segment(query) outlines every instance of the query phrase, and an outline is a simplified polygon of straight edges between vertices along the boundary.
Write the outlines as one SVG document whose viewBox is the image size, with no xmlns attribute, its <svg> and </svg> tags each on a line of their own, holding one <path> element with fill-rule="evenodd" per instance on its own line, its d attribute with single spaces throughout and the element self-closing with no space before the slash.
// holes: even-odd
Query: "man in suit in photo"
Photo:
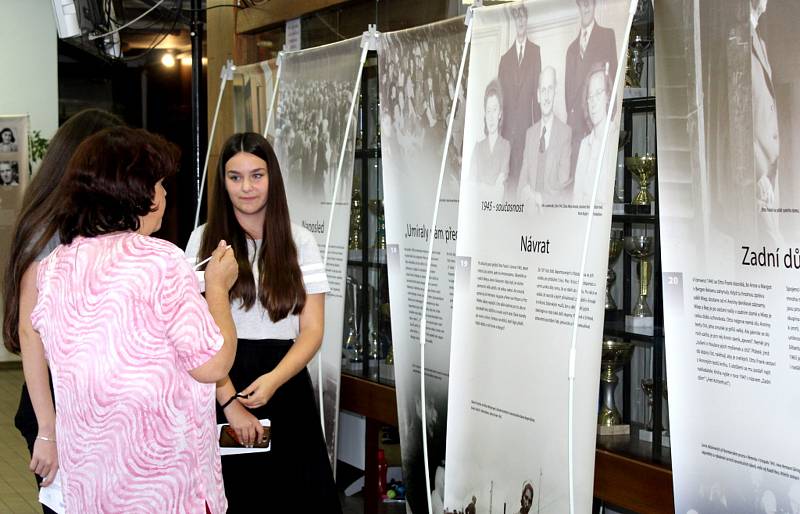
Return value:
<svg viewBox="0 0 800 514">
<path fill-rule="evenodd" d="M 509 177 L 506 183 L 506 196 L 510 197 L 516 193 L 523 154 L 525 134 L 528 128 L 542 116 L 535 98 L 541 66 L 540 47 L 532 42 L 527 35 L 528 14 L 524 4 L 514 4 L 510 8 L 516 34 L 515 41 L 501 58 L 498 70 L 498 77 L 503 98 L 501 136 L 510 143 Z"/>
<path fill-rule="evenodd" d="M 778 204 L 777 192 L 778 182 L 778 160 L 780 153 L 780 142 L 775 93 L 772 78 L 772 70 L 769 60 L 765 43 L 758 30 L 758 25 L 761 17 L 767 8 L 768 0 L 751 0 L 751 77 L 753 124 L 756 206 L 758 214 L 758 227 L 759 235 L 764 238 L 767 245 L 774 246 L 781 246 L 783 241 L 778 224 L 778 216 L 774 210 Z"/>
<path fill-rule="evenodd" d="M 566 54 L 565 71 L 565 102 L 567 114 L 567 124 L 572 128 L 573 144 L 579 143 L 590 129 L 586 122 L 581 92 L 588 72 L 598 63 L 604 64 L 607 76 L 615 77 L 618 64 L 614 29 L 599 26 L 596 22 L 596 0 L 576 0 L 580 19 L 580 29 L 578 35 L 569 46 Z M 573 161 L 578 157 L 573 148 Z"/>
<path fill-rule="evenodd" d="M 572 150 L 572 129 L 554 114 L 555 93 L 557 84 L 555 69 L 548 66 L 542 70 L 538 81 L 537 100 L 542 115 L 540 120 L 528 129 L 525 136 L 523 160 L 519 180 L 518 197 L 520 201 L 533 200 L 537 209 L 544 203 L 569 199 L 572 180 L 571 156 Z"/>
</svg>

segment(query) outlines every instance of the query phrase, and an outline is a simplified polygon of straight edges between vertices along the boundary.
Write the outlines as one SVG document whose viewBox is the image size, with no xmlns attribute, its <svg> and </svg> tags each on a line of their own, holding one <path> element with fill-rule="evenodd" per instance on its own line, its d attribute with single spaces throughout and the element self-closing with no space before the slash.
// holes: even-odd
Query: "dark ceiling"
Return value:
<svg viewBox="0 0 800 514">
<path fill-rule="evenodd" d="M 159 58 L 163 51 L 170 51 L 177 56 L 189 53 L 191 48 L 189 29 L 192 12 L 191 0 L 76 0 L 75 3 L 79 10 L 78 17 L 84 35 L 65 40 L 67 43 L 105 58 L 121 57 L 127 61 L 135 63 L 154 58 Z M 124 26 L 119 32 L 118 49 L 113 48 L 117 42 L 110 37 L 95 39 L 97 35 L 104 34 Z M 205 8 L 205 0 L 200 0 L 200 11 Z M 204 18 L 204 12 L 199 13 Z"/>
<path fill-rule="evenodd" d="M 143 18 L 121 32 L 121 41 L 124 54 L 131 56 L 151 48 L 176 50 L 176 52 L 189 51 L 190 47 L 189 30 L 188 26 L 191 14 L 190 7 L 190 0 L 164 0 L 161 4 Z M 157 0 L 114 0 L 113 4 L 118 4 L 122 11 L 121 15 L 117 17 L 117 21 L 126 22 L 140 16 L 157 4 Z M 205 1 L 202 1 L 201 8 L 205 8 Z"/>
</svg>

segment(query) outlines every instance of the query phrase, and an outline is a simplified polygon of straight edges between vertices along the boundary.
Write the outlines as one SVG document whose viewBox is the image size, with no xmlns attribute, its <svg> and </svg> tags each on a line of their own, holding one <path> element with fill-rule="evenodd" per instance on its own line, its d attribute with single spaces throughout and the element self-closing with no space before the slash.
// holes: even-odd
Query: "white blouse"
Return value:
<svg viewBox="0 0 800 514">
<path fill-rule="evenodd" d="M 271 321 L 268 313 L 257 298 L 255 304 L 248 310 L 244 309 L 240 300 L 234 300 L 232 307 L 232 316 L 236 327 L 238 339 L 295 339 L 299 333 L 299 316 L 291 314 L 276 323 Z M 318 246 L 312 234 L 306 229 L 293 223 L 291 226 L 293 239 L 298 251 L 298 260 L 307 294 L 328 293 L 330 289 Z M 192 232 L 185 251 L 187 258 L 196 263 L 208 257 L 197 255 L 205 228 L 205 223 Z M 253 267 L 253 273 L 257 291 L 259 282 L 259 270 L 254 263 L 261 246 L 261 240 L 256 240 L 254 244 L 248 244 L 248 257 Z"/>
</svg>

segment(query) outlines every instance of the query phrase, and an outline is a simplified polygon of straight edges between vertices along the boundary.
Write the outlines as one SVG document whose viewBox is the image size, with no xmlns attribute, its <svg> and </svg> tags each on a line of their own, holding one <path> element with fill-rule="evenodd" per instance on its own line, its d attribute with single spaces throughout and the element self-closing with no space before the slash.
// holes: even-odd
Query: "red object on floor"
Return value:
<svg viewBox="0 0 800 514">
<path fill-rule="evenodd" d="M 385 457 L 385 453 L 383 449 L 378 449 L 378 492 L 380 497 L 386 494 L 387 488 L 387 476 L 388 464 Z"/>
</svg>

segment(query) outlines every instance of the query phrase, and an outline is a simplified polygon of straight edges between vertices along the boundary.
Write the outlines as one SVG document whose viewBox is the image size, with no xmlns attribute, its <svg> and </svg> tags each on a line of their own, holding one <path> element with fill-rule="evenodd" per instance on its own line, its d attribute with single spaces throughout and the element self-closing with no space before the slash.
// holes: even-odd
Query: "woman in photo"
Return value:
<svg viewBox="0 0 800 514">
<path fill-rule="evenodd" d="M 500 86 L 497 80 L 492 80 L 486 88 L 484 98 L 484 123 L 485 137 L 476 143 L 471 157 L 470 172 L 470 179 L 485 186 L 489 186 L 498 193 L 497 199 L 501 198 L 509 172 L 510 146 L 509 142 L 502 137 L 499 131 L 502 120 L 503 102 Z"/>
<path fill-rule="evenodd" d="M 160 228 L 167 200 L 162 181 L 177 171 L 180 153 L 174 145 L 143 130 L 115 127 L 96 133 L 80 144 L 69 162 L 61 190 L 63 200 L 56 217 L 62 244 L 39 263 L 37 277 L 25 276 L 22 281 L 35 280 L 36 298 L 21 297 L 20 305 L 34 305 L 28 327 L 23 319 L 20 326 L 40 353 L 45 350 L 53 379 L 57 413 L 54 431 L 37 439 L 57 446 L 66 512 L 185 512 L 223 514 L 227 508 L 222 481 L 214 413 L 214 383 L 227 375 L 236 350 L 236 334 L 227 297 L 238 270 L 233 252 L 221 241 L 215 246 L 205 272 L 206 300 L 201 296 L 196 276 L 180 249 L 166 241 L 149 236 Z"/>
<path fill-rule="evenodd" d="M 17 161 L 0 161 L 0 186 L 18 186 L 18 180 Z"/>
<path fill-rule="evenodd" d="M 7 350 L 22 357 L 25 379 L 14 424 L 25 439 L 32 457 L 31 466 L 38 483 L 48 485 L 54 478 L 58 464 L 55 444 L 46 439 L 55 437 L 54 407 L 47 364 L 40 346 L 31 341 L 30 314 L 33 305 L 29 302 L 21 305 L 20 298 L 34 298 L 36 293 L 34 281 L 39 262 L 50 253 L 59 243 L 54 217 L 60 194 L 60 184 L 68 162 L 78 145 L 91 135 L 105 128 L 123 125 L 122 121 L 110 113 L 92 108 L 76 114 L 63 124 L 50 141 L 47 151 L 22 200 L 22 208 L 15 223 L 4 281 L 3 339 Z M 45 514 L 53 512 L 48 507 L 42 507 Z M 24 283 L 22 277 L 29 277 Z"/>
<path fill-rule="evenodd" d="M 242 445 L 250 446 L 262 439 L 264 431 L 259 420 L 269 419 L 271 423 L 271 452 L 225 456 L 222 460 L 223 476 L 231 514 L 257 511 L 296 512 L 304 498 L 314 498 L 314 512 L 338 514 L 341 510 L 323 435 L 311 380 L 306 366 L 319 350 L 323 338 L 325 293 L 330 291 L 316 241 L 309 231 L 291 222 L 280 167 L 272 147 L 266 139 L 256 133 L 239 133 L 230 137 L 223 146 L 216 175 L 218 186 L 210 203 L 208 223 L 193 231 L 186 250 L 187 257 L 202 259 L 214 248 L 214 241 L 223 233 L 237 255 L 240 276 L 229 293 L 239 342 L 235 361 L 229 375 L 217 383 L 218 422 L 230 424 Z"/>
<path fill-rule="evenodd" d="M 603 157 L 602 140 L 605 120 L 608 111 L 611 88 L 611 81 L 603 64 L 599 63 L 592 67 L 586 78 L 583 89 L 586 121 L 590 131 L 581 141 L 576 164 L 573 198 L 574 203 L 578 205 L 588 205 L 591 199 L 594 183 L 594 175 L 598 169 L 599 160 Z M 605 158 L 616 158 L 616 152 L 608 152 Z M 609 169 L 607 165 L 602 165 L 601 170 Z"/>
<path fill-rule="evenodd" d="M 18 146 L 14 135 L 12 129 L 6 127 L 0 130 L 0 152 L 14 152 L 18 151 Z"/>
</svg>

